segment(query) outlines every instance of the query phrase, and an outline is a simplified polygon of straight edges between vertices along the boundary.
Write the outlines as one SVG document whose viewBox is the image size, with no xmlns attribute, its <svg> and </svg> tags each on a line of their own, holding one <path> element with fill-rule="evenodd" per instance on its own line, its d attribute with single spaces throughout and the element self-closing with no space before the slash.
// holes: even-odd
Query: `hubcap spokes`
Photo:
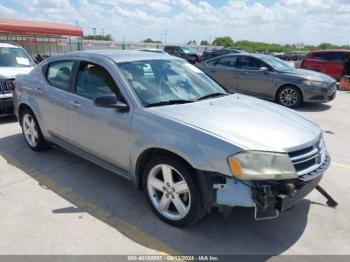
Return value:
<svg viewBox="0 0 350 262">
<path fill-rule="evenodd" d="M 297 93 L 294 89 L 290 88 L 286 88 L 281 92 L 280 99 L 283 105 L 288 106 L 292 106 L 296 104 L 298 99 L 298 97 Z"/>
<path fill-rule="evenodd" d="M 191 202 L 190 193 L 189 188 L 185 180 L 181 174 L 171 166 L 165 164 L 161 164 L 154 167 L 149 173 L 147 186 L 148 192 L 151 198 L 151 201 L 155 208 L 165 217 L 174 220 L 178 220 L 184 218 L 188 213 L 190 208 Z"/>
<path fill-rule="evenodd" d="M 23 118 L 23 129 L 26 140 L 32 147 L 35 147 L 37 145 L 38 141 L 38 133 L 34 119 L 28 114 L 26 114 Z"/>
</svg>

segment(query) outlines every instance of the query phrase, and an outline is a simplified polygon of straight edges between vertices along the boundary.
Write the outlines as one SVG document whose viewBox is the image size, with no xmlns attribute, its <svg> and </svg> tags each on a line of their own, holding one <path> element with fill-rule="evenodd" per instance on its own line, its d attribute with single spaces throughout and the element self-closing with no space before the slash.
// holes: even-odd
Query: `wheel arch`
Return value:
<svg viewBox="0 0 350 262">
<path fill-rule="evenodd" d="M 196 170 L 190 162 L 182 156 L 176 153 L 163 148 L 157 147 L 154 147 L 146 149 L 138 156 L 135 167 L 135 171 L 136 181 L 138 189 L 143 190 L 142 180 L 143 178 L 143 171 L 147 163 L 153 158 L 159 156 L 165 156 L 174 158 L 180 161 L 185 165 L 194 171 Z"/>
</svg>

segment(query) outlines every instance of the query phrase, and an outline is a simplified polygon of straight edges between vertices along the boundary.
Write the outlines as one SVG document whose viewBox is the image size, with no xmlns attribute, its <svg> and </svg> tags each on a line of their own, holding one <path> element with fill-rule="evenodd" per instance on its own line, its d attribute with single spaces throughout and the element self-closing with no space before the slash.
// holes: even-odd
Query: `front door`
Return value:
<svg viewBox="0 0 350 262">
<path fill-rule="evenodd" d="M 237 85 L 240 91 L 241 92 L 250 95 L 265 98 L 269 98 L 273 92 L 272 87 L 273 89 L 273 81 L 271 73 L 268 71 L 261 71 L 260 68 L 264 67 L 268 68 L 268 66 L 260 60 L 254 57 L 245 56 L 241 56 L 239 60 L 239 71 L 237 81 Z"/>
<path fill-rule="evenodd" d="M 70 93 L 67 100 L 68 105 L 67 114 L 67 132 L 71 143 L 80 149 L 124 171 L 128 170 L 130 149 L 129 148 L 129 127 L 131 119 L 131 110 L 127 112 L 122 112 L 114 109 L 95 107 L 93 100 L 96 96 L 112 95 L 116 95 L 119 100 L 125 101 L 110 73 L 105 67 L 94 63 L 81 61 L 76 78 L 76 83 L 74 92 Z"/>
</svg>

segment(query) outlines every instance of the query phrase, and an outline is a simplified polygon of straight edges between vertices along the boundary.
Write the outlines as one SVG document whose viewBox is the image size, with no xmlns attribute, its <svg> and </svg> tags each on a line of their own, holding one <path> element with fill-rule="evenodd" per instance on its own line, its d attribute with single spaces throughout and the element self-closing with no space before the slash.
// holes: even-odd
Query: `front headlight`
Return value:
<svg viewBox="0 0 350 262">
<path fill-rule="evenodd" d="M 309 80 L 307 79 L 303 81 L 304 84 L 309 86 L 313 86 L 326 88 L 328 85 L 328 84 L 324 82 Z"/>
<path fill-rule="evenodd" d="M 277 180 L 297 178 L 297 173 L 290 159 L 287 154 L 281 153 L 266 152 L 256 151 L 245 151 L 234 155 L 228 158 L 229 165 L 233 175 L 238 179 L 243 180 Z"/>
</svg>

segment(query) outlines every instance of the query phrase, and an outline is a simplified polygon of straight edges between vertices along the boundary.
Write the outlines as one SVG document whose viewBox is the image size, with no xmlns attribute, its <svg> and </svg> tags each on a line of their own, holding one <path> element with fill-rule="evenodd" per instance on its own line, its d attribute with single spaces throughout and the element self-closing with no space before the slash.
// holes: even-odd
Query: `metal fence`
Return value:
<svg viewBox="0 0 350 262">
<path fill-rule="evenodd" d="M 133 42 L 113 41 L 91 40 L 83 40 L 79 37 L 59 36 L 55 37 L 39 36 L 20 35 L 0 34 L 0 42 L 11 43 L 24 47 L 31 56 L 34 57 L 39 54 L 48 56 L 82 50 L 97 50 L 106 49 L 133 50 L 150 48 L 163 49 L 165 44 L 159 43 L 142 43 L 144 42 L 137 43 Z M 214 48 L 221 48 L 218 46 L 211 46 L 187 45 L 199 53 L 197 54 L 202 54 L 206 50 L 210 50 Z"/>
</svg>

